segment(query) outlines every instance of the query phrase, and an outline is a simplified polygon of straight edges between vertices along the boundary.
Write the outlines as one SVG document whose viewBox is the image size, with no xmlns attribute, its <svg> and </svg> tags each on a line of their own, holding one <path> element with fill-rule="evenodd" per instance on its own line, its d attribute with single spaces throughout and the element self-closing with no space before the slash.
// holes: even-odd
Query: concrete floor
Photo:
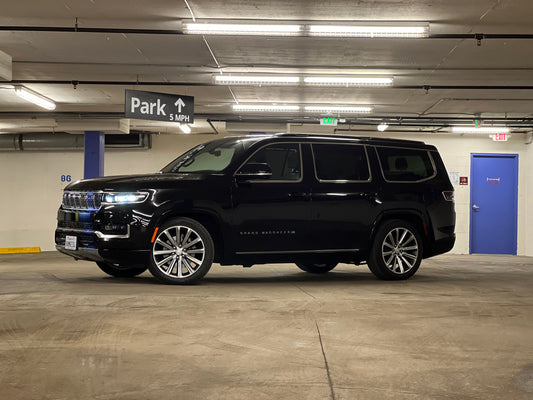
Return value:
<svg viewBox="0 0 533 400">
<path fill-rule="evenodd" d="M 425 261 L 416 276 L 405 282 L 378 282 L 365 267 L 342 265 L 325 276 L 314 276 L 289 265 L 256 266 L 250 269 L 214 266 L 201 284 L 185 287 L 158 285 L 148 272 L 134 279 L 118 279 L 105 276 L 93 263 L 76 261 L 54 252 L 31 255 L 0 255 L 0 399 L 155 399 L 476 399 L 533 399 L 533 258 L 502 256 L 442 256 Z"/>
</svg>

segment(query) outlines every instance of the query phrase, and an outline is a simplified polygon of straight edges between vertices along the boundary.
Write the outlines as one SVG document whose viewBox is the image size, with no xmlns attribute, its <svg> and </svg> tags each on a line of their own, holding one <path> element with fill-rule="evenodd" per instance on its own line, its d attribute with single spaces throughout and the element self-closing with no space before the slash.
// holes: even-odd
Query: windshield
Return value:
<svg viewBox="0 0 533 400">
<path fill-rule="evenodd" d="M 173 161 L 161 170 L 162 173 L 188 173 L 211 172 L 220 172 L 230 165 L 232 160 L 243 151 L 243 144 L 239 141 L 218 140 L 200 145 L 190 150 Z"/>
</svg>

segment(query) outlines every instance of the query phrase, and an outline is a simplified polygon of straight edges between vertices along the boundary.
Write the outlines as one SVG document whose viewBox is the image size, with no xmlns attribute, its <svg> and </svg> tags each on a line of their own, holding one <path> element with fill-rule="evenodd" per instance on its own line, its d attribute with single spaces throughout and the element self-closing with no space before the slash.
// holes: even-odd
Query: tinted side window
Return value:
<svg viewBox="0 0 533 400">
<path fill-rule="evenodd" d="M 364 146 L 356 145 L 326 144 L 314 144 L 312 145 L 315 162 L 315 169 L 318 180 L 337 181 L 365 181 L 369 180 L 370 176 L 366 154 Z"/>
<path fill-rule="evenodd" d="M 389 181 L 417 181 L 432 177 L 435 173 L 434 167 L 427 151 L 410 149 L 377 147 L 377 150 L 385 179 Z"/>
<path fill-rule="evenodd" d="M 291 143 L 283 144 L 281 143 L 268 146 L 256 152 L 246 163 L 263 163 L 268 164 L 272 172 L 272 174 L 269 180 L 274 181 L 298 181 L 301 177 L 301 165 L 300 148 L 299 144 Z"/>
</svg>

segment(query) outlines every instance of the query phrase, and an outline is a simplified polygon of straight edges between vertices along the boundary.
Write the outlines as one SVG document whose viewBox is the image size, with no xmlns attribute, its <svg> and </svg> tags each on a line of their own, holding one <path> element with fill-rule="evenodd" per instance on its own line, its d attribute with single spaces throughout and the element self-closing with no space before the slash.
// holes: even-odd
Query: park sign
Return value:
<svg viewBox="0 0 533 400">
<path fill-rule="evenodd" d="M 125 117 L 128 118 L 160 121 L 175 122 L 183 124 L 192 124 L 194 121 L 194 97 L 189 96 L 133 90 L 126 89 L 125 96 Z"/>
</svg>

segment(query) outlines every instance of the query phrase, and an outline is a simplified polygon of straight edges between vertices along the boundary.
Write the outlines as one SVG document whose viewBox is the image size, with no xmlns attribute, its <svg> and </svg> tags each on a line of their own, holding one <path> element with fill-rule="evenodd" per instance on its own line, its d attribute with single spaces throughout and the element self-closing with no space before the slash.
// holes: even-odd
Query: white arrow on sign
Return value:
<svg viewBox="0 0 533 400">
<path fill-rule="evenodd" d="M 174 104 L 177 108 L 179 113 L 181 113 L 182 106 L 183 107 L 185 107 L 185 105 L 184 101 L 180 98 L 178 98 L 178 99 Z"/>
</svg>

